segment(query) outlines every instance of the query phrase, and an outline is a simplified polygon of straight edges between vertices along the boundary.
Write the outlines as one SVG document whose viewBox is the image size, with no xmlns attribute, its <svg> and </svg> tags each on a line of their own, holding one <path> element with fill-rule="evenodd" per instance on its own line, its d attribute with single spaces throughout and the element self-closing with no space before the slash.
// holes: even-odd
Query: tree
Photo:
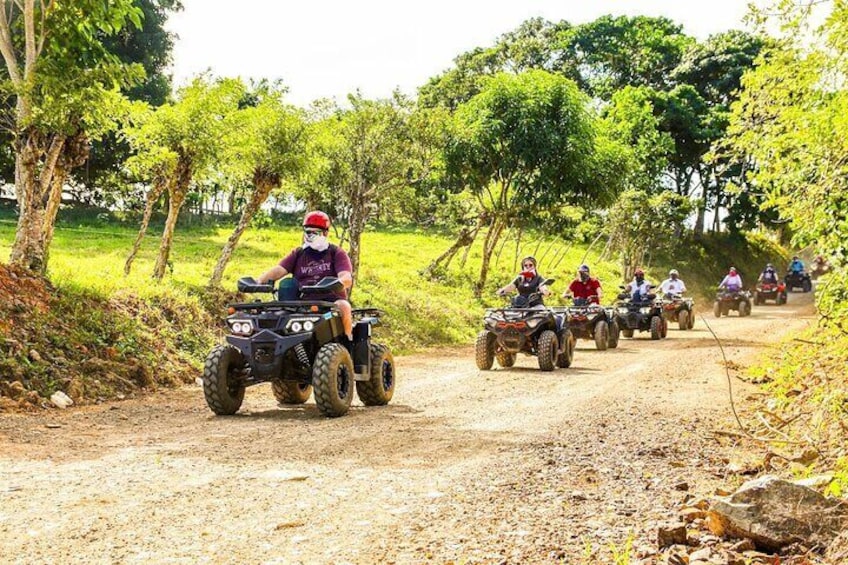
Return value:
<svg viewBox="0 0 848 565">
<path fill-rule="evenodd" d="M 759 59 L 756 69 L 743 77 L 742 96 L 734 105 L 729 133 L 732 147 L 738 156 L 750 156 L 757 164 L 748 171 L 748 184 L 744 189 L 761 201 L 764 208 L 779 213 L 781 219 L 792 224 L 795 243 L 801 246 L 813 245 L 817 252 L 827 257 L 834 269 L 826 282 L 817 292 L 819 307 L 826 322 L 848 331 L 845 322 L 848 311 L 848 177 L 848 91 L 845 78 L 848 74 L 848 3 L 840 0 L 833 3 L 822 27 L 813 27 L 809 17 L 792 2 L 780 2 L 769 12 L 785 14 L 776 22 L 781 24 L 782 34 L 774 39 Z M 773 23 L 769 17 L 761 20 L 763 26 Z"/>
<path fill-rule="evenodd" d="M 152 184 L 147 200 L 145 215 L 138 237 L 125 265 L 125 272 L 129 273 L 134 258 L 146 230 L 152 208 L 163 191 L 167 189 L 169 209 L 153 274 L 155 279 L 162 280 L 167 269 L 176 222 L 194 181 L 201 179 L 210 173 L 219 156 L 223 154 L 229 118 L 236 112 L 245 93 L 245 85 L 237 79 L 220 79 L 212 82 L 208 77 L 199 77 L 179 91 L 175 102 L 139 114 L 135 123 L 124 132 L 137 154 L 135 166 L 148 171 Z"/>
<path fill-rule="evenodd" d="M 648 86 L 660 91 L 669 90 L 672 86 L 671 73 L 679 64 L 687 48 L 694 40 L 683 33 L 681 26 L 664 17 L 637 16 L 633 17 L 608 15 L 575 27 L 566 40 L 570 45 L 568 51 L 574 53 L 576 67 L 581 70 L 581 77 L 591 94 L 608 101 L 615 92 L 627 86 Z"/>
<path fill-rule="evenodd" d="M 170 14 L 183 9 L 180 0 L 136 0 L 135 3 L 142 12 L 142 25 L 138 28 L 133 26 L 125 27 L 118 33 L 103 39 L 104 47 L 124 64 L 140 64 L 145 72 L 144 79 L 122 89 L 123 94 L 133 101 L 143 101 L 155 107 L 164 104 L 171 95 L 171 78 L 167 68 L 171 64 L 175 34 L 166 30 L 165 25 Z M 110 132 L 100 140 L 93 142 L 88 160 L 84 169 L 79 169 L 72 177 L 81 186 L 78 197 L 84 197 L 88 202 L 106 205 L 114 201 L 116 197 L 124 193 L 131 180 L 127 178 L 124 164 L 131 154 L 127 142 L 114 132 Z"/>
<path fill-rule="evenodd" d="M 615 152 L 598 153 L 596 123 L 587 110 L 588 100 L 581 94 L 573 81 L 544 71 L 533 70 L 517 75 L 502 73 L 489 80 L 482 92 L 457 109 L 451 139 L 446 156 L 448 172 L 458 184 L 472 190 L 479 202 L 488 228 L 483 247 L 482 266 L 475 290 L 479 297 L 486 282 L 491 256 L 502 233 L 524 215 L 533 215 L 543 210 L 551 210 L 565 201 L 589 200 L 599 204 L 617 191 L 618 185 L 609 173 L 609 159 Z"/>
<path fill-rule="evenodd" d="M 143 75 L 140 69 L 123 65 L 104 48 L 102 38 L 120 32 L 128 23 L 139 27 L 141 15 L 131 0 L 117 0 L 107 3 L 91 0 L 63 3 L 52 0 L 24 0 L 19 2 L 4 2 L 0 14 L 0 47 L 5 65 L 4 91 L 13 103 L 4 107 L 4 121 L 12 132 L 15 157 L 15 184 L 20 213 L 10 261 L 34 271 L 45 273 L 53 225 L 65 180 L 70 169 L 85 161 L 90 140 L 115 127 L 115 114 L 120 107 L 119 85 L 127 85 Z"/>
<path fill-rule="evenodd" d="M 239 222 L 224 247 L 209 281 L 209 287 L 220 285 L 224 271 L 242 235 L 255 215 L 273 191 L 278 189 L 287 181 L 295 181 L 309 164 L 309 143 L 307 125 L 303 112 L 284 103 L 282 89 L 260 85 L 255 94 L 257 102 L 231 115 L 228 137 L 222 161 L 227 164 L 228 176 L 232 182 L 251 182 L 252 189 L 243 208 Z"/>
<path fill-rule="evenodd" d="M 686 198 L 668 191 L 664 191 L 653 195 L 639 190 L 631 189 L 622 193 L 616 203 L 610 210 L 606 226 L 608 230 L 609 248 L 618 253 L 622 266 L 623 280 L 629 280 L 638 266 L 644 265 L 649 252 L 657 252 L 668 248 L 679 240 L 675 236 L 692 209 L 690 201 Z"/>
</svg>

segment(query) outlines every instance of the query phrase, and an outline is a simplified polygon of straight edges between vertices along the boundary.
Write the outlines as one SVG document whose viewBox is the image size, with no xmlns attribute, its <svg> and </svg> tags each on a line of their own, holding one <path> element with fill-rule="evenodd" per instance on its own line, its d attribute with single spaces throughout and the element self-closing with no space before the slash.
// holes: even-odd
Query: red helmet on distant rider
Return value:
<svg viewBox="0 0 848 565">
<path fill-rule="evenodd" d="M 321 211 L 311 211 L 306 214 L 303 221 L 303 226 L 317 228 L 324 230 L 329 230 L 330 224 L 330 219 L 328 215 Z"/>
<path fill-rule="evenodd" d="M 634 272 L 634 276 L 644 276 L 644 272 L 643 269 L 639 268 L 636 268 Z"/>
</svg>

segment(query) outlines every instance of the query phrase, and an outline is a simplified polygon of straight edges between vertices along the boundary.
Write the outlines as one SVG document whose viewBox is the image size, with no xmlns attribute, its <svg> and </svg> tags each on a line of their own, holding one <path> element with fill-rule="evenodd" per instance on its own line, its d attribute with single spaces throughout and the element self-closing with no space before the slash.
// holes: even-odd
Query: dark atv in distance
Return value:
<svg viewBox="0 0 848 565">
<path fill-rule="evenodd" d="M 765 304 L 767 300 L 772 300 L 778 305 L 786 304 L 788 297 L 785 282 L 781 281 L 777 282 L 767 282 L 761 281 L 756 285 L 754 296 L 754 301 L 755 305 Z"/>
<path fill-rule="evenodd" d="M 580 298 L 573 299 L 573 305 L 563 308 L 554 308 L 554 312 L 562 314 L 567 321 L 572 335 L 575 339 L 581 339 L 594 340 L 596 349 L 600 351 L 617 348 L 620 335 L 620 329 L 613 310 L 599 305 L 597 295 L 588 299 Z"/>
<path fill-rule="evenodd" d="M 528 306 L 540 298 L 539 292 L 526 297 L 518 295 L 513 298 L 510 307 L 487 309 L 484 319 L 484 329 L 477 336 L 475 348 L 477 367 L 481 370 L 490 370 L 496 358 L 501 367 L 508 368 L 514 366 L 518 352 L 537 357 L 540 369 L 544 371 L 552 371 L 555 367 L 566 368 L 570 366 L 573 360 L 574 340 L 568 328 L 567 320 L 561 316 L 557 316 L 552 309 L 542 306 Z M 554 283 L 553 279 L 546 279 L 543 284 L 548 285 Z"/>
<path fill-rule="evenodd" d="M 794 272 L 790 271 L 783 277 L 788 291 L 793 291 L 797 288 L 801 288 L 804 293 L 812 291 L 812 280 L 810 275 L 807 271 Z"/>
<path fill-rule="evenodd" d="M 634 301 L 629 292 L 621 292 L 617 297 L 618 301 L 615 305 L 615 316 L 621 331 L 621 335 L 626 338 L 632 338 L 635 331 L 649 332 L 652 340 L 667 338 L 668 324 L 663 315 L 663 307 L 662 300 L 652 293 L 646 295 L 643 300 Z M 624 291 L 624 286 L 618 287 Z"/>
<path fill-rule="evenodd" d="M 677 323 L 679 330 L 691 330 L 694 326 L 695 319 L 694 308 L 694 299 L 685 297 L 680 294 L 668 293 L 662 297 L 662 304 L 663 316 L 666 322 L 670 322 Z"/>
<path fill-rule="evenodd" d="M 728 316 L 730 311 L 738 311 L 740 317 L 745 317 L 750 315 L 752 307 L 752 297 L 750 292 L 745 290 L 735 290 L 719 289 L 714 304 L 714 313 L 715 317 Z"/>
<path fill-rule="evenodd" d="M 310 299 L 310 295 L 325 294 L 340 290 L 342 283 L 335 277 L 326 277 L 315 285 L 299 288 L 299 300 L 258 301 L 230 305 L 226 322 L 230 331 L 225 344 L 217 346 L 207 355 L 203 375 L 204 396 L 209 407 L 217 415 L 230 415 L 238 411 L 243 401 L 246 387 L 264 382 L 270 382 L 276 399 L 280 404 L 304 404 L 314 391 L 315 402 L 322 414 L 332 417 L 343 415 L 349 411 L 355 387 L 360 400 L 367 406 L 386 405 L 392 398 L 396 381 L 394 360 L 389 348 L 371 341 L 372 327 L 379 324 L 380 311 L 373 309 L 354 309 L 353 342 L 348 340 L 344 332 L 341 316 L 334 303 Z M 238 291 L 246 293 L 274 293 L 274 284 L 259 284 L 251 277 L 238 280 Z"/>
</svg>

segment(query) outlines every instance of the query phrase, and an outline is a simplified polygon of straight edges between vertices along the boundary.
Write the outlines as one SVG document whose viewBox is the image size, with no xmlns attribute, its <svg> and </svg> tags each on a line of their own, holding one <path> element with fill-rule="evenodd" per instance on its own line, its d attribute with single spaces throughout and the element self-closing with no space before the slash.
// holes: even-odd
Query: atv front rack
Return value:
<svg viewBox="0 0 848 565">
<path fill-rule="evenodd" d="M 335 307 L 335 303 L 326 301 L 254 301 L 256 302 L 230 304 L 229 307 L 237 311 L 241 311 L 257 309 L 300 311 L 310 308 L 314 306 L 320 309 L 328 310 Z"/>
</svg>

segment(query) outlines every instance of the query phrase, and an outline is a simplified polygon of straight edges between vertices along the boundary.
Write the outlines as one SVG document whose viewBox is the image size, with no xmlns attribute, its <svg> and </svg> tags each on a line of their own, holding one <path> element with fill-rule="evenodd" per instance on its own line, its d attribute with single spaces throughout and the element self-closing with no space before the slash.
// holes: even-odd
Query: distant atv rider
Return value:
<svg viewBox="0 0 848 565">
<path fill-rule="evenodd" d="M 344 289 L 338 293 L 322 295 L 309 295 L 316 300 L 333 301 L 341 314 L 343 326 L 348 339 L 352 340 L 352 309 L 347 297 L 353 282 L 351 261 L 347 253 L 339 247 L 329 243 L 327 238 L 330 225 L 329 215 L 321 211 L 313 211 L 306 214 L 303 221 L 303 245 L 293 250 L 275 266 L 258 277 L 257 282 L 262 283 L 279 280 L 291 273 L 298 286 L 301 287 L 315 284 L 325 277 L 336 277 L 342 282 Z"/>
<path fill-rule="evenodd" d="M 727 275 L 723 279 L 719 285 L 719 289 L 726 288 L 730 292 L 737 292 L 741 290 L 743 286 L 743 283 L 741 277 L 735 268 L 731 266 Z"/>
<path fill-rule="evenodd" d="M 644 272 L 641 268 L 637 268 L 634 272 L 634 280 L 625 286 L 625 292 L 630 293 L 633 302 L 643 302 L 652 297 L 652 293 L 650 292 L 652 285 L 646 281 Z"/>
<path fill-rule="evenodd" d="M 669 270 L 669 278 L 663 281 L 660 286 L 661 293 L 666 296 L 681 295 L 686 292 L 686 287 L 684 281 L 679 278 L 679 272 L 675 269 Z"/>
<path fill-rule="evenodd" d="M 758 282 L 773 284 L 777 284 L 779 280 L 778 275 L 772 263 L 768 263 L 765 268 L 759 276 Z"/>
<path fill-rule="evenodd" d="M 588 265 L 584 264 L 578 268 L 578 277 L 572 281 L 568 288 L 562 297 L 567 298 L 571 296 L 575 306 L 582 306 L 594 303 L 599 304 L 602 297 L 602 293 L 601 284 L 598 279 L 590 276 L 590 269 Z"/>
<path fill-rule="evenodd" d="M 525 299 L 528 307 L 540 306 L 543 305 L 542 296 L 549 296 L 550 290 L 543 283 L 545 279 L 537 273 L 536 268 L 537 263 L 535 257 L 529 256 L 522 259 L 522 267 L 523 271 L 509 284 L 501 288 L 497 291 L 497 295 L 504 296 L 512 292 L 518 291 L 519 295 Z M 530 295 L 535 295 L 532 300 Z"/>
<path fill-rule="evenodd" d="M 804 272 L 805 268 L 804 264 L 798 256 L 793 256 L 792 260 L 789 267 L 789 271 L 794 274 L 799 274 Z"/>
</svg>

